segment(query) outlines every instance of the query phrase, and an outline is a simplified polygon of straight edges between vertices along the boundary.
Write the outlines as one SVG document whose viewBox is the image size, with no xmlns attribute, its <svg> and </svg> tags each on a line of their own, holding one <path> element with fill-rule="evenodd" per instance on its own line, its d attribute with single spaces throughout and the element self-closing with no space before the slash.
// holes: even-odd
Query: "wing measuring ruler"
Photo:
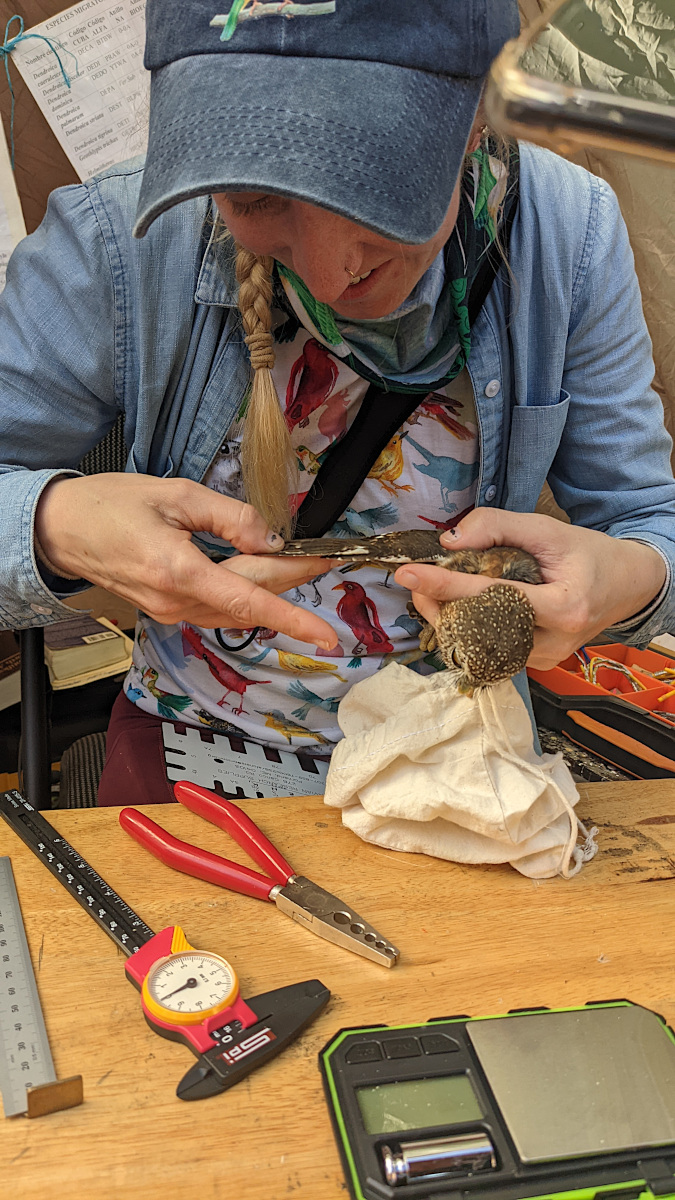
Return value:
<svg viewBox="0 0 675 1200">
<path fill-rule="evenodd" d="M 0 856 L 0 1088 L 5 1117 L 21 1115 L 35 1116 L 82 1103 L 82 1077 L 78 1076 L 62 1081 L 57 1081 L 27 942 L 10 859 Z"/>
</svg>

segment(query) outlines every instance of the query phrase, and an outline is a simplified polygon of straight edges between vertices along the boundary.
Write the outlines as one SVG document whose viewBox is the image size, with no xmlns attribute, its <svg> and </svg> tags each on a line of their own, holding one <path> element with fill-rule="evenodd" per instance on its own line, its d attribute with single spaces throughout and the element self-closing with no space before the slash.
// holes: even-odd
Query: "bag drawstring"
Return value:
<svg viewBox="0 0 675 1200">
<path fill-rule="evenodd" d="M 579 872 L 584 864 L 594 858 L 598 851 L 596 839 L 599 830 L 594 825 L 589 831 L 581 822 L 561 789 L 554 781 L 549 781 L 555 786 L 564 809 L 570 819 L 570 835 L 564 851 L 559 873 L 565 879 L 571 878 Z M 492 717 L 501 734 L 511 762 L 518 762 L 520 757 L 512 746 L 499 706 L 490 693 Z M 577 844 L 580 834 L 584 839 L 583 843 Z"/>
<path fill-rule="evenodd" d="M 575 841 L 580 833 L 584 838 L 582 845 L 574 844 L 571 856 L 575 864 L 570 868 L 568 859 L 567 869 L 562 872 L 564 878 L 570 878 L 577 874 L 585 863 L 594 858 L 599 848 L 595 839 L 598 833 L 598 828 L 594 826 L 588 831 L 578 818 L 572 813 L 576 827 L 575 832 Z"/>
</svg>

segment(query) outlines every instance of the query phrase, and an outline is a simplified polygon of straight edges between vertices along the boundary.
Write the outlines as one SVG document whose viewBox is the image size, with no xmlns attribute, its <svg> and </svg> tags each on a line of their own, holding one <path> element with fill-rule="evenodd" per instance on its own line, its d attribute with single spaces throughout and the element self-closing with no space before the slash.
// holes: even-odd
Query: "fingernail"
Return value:
<svg viewBox="0 0 675 1200">
<path fill-rule="evenodd" d="M 316 645 L 320 648 L 326 650 L 330 650 L 334 647 L 334 643 L 330 642 L 326 640 L 317 640 Z"/>
<path fill-rule="evenodd" d="M 397 581 L 404 586 L 412 589 L 419 584 L 419 577 L 412 571 L 406 568 L 397 571 Z"/>
<path fill-rule="evenodd" d="M 449 538 L 450 539 L 455 540 L 461 536 L 461 530 L 457 527 L 444 531 L 441 536 L 440 540 L 442 544 L 447 544 Z"/>
<path fill-rule="evenodd" d="M 284 543 L 284 539 L 278 534 L 272 531 L 267 536 L 266 541 L 269 546 L 274 549 L 279 549 L 283 547 Z"/>
</svg>

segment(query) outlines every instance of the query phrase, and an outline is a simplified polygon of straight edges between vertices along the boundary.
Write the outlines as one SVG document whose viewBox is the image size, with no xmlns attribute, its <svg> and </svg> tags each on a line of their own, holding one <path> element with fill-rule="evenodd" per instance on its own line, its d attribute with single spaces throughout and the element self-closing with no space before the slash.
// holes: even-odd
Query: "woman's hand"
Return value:
<svg viewBox="0 0 675 1200">
<path fill-rule="evenodd" d="M 307 582 L 330 567 L 330 562 L 321 558 L 283 559 L 261 557 L 284 545 L 253 508 L 186 479 L 161 480 L 151 476 L 109 473 L 85 477 L 60 477 L 51 482 L 41 495 L 36 515 L 35 535 L 49 564 L 64 575 L 87 580 L 125 598 L 159 623 L 174 624 L 183 621 L 203 627 L 251 628 L 260 625 L 278 630 L 296 639 L 330 649 L 336 645 L 337 635 L 323 619 L 280 598 L 278 594 Z M 231 542 L 242 554 L 227 563 L 214 564 L 191 541 L 191 534 L 206 531 Z"/>
<path fill-rule="evenodd" d="M 662 557 L 651 547 L 640 542 L 613 538 L 599 532 L 565 524 L 551 517 L 535 514 L 519 514 L 485 508 L 472 511 L 455 529 L 442 535 L 441 544 L 453 549 L 485 549 L 498 545 L 519 547 L 530 552 L 540 563 L 544 581 L 541 585 L 514 584 L 530 599 L 536 614 L 534 645 L 528 665 L 543 670 L 550 669 L 607 627 L 636 615 L 658 595 L 667 575 Z M 397 569 L 396 582 L 412 591 L 415 605 L 425 619 L 434 622 L 440 602 L 478 594 L 494 582 L 487 577 L 448 571 L 442 568 L 417 563 Z"/>
</svg>

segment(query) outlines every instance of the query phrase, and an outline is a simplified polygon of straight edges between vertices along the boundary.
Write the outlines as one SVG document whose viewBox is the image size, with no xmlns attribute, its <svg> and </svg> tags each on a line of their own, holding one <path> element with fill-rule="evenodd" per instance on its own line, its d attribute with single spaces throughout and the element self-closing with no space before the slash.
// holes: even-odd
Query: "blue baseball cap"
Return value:
<svg viewBox="0 0 675 1200">
<path fill-rule="evenodd" d="M 273 0 L 147 0 L 145 66 L 152 72 L 148 152 L 133 234 L 141 238 L 159 215 L 185 199 L 214 192 L 243 191 L 282 194 L 324 207 L 395 241 L 417 244 L 430 240 L 443 222 L 459 173 L 487 71 L 500 48 L 519 31 L 518 0 Z"/>
</svg>

